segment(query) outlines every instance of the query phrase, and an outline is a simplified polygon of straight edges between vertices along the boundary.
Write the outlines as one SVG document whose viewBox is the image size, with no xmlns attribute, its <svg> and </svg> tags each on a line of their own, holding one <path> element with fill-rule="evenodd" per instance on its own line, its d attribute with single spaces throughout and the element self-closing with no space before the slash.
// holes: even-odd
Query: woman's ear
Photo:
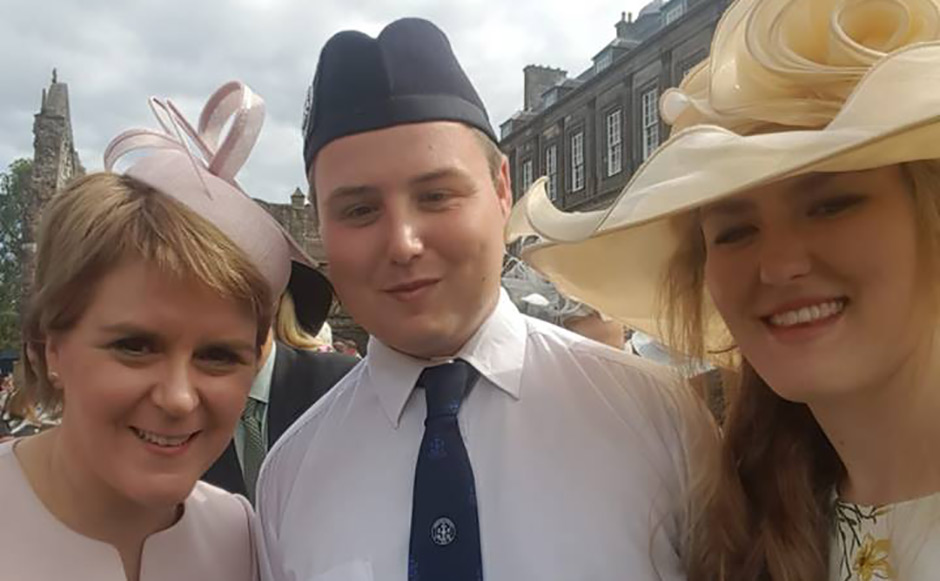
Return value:
<svg viewBox="0 0 940 581">
<path fill-rule="evenodd" d="M 58 390 L 62 389 L 61 377 L 58 371 L 60 367 L 60 358 L 61 338 L 57 335 L 47 335 L 44 345 L 45 365 L 47 380 L 52 387 Z"/>
</svg>

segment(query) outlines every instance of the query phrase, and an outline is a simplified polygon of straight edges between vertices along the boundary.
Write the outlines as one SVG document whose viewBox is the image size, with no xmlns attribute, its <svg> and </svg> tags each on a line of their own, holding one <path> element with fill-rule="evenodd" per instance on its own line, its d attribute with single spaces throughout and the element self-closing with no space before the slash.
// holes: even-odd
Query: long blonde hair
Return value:
<svg viewBox="0 0 940 581">
<path fill-rule="evenodd" d="M 285 291 L 280 298 L 275 319 L 274 332 L 277 340 L 296 349 L 307 350 L 315 350 L 330 346 L 309 333 L 302 327 L 297 319 L 296 310 L 293 298 L 289 291 Z"/>
<path fill-rule="evenodd" d="M 50 333 L 67 331 L 78 322 L 93 298 L 97 282 L 125 259 L 138 259 L 153 265 L 170 276 L 194 280 L 239 303 L 256 318 L 258 325 L 256 344 L 260 352 L 270 325 L 274 300 L 266 281 L 244 252 L 212 224 L 176 200 L 130 177 L 107 173 L 97 173 L 77 179 L 51 200 L 43 212 L 38 232 L 35 270 L 28 307 L 24 321 L 24 387 L 30 401 L 46 414 L 56 415 L 62 408 L 61 394 L 49 381 L 45 355 L 45 342 Z"/>
<path fill-rule="evenodd" d="M 845 467 L 806 404 L 786 401 L 775 393 L 745 359 L 741 358 L 738 384 L 727 391 L 729 406 L 724 424 L 720 461 L 696 491 L 699 510 L 693 523 L 686 561 L 689 581 L 800 581 L 824 579 L 828 576 L 830 538 L 833 514 L 832 493 L 846 476 Z M 705 282 L 704 277 L 705 247 L 697 217 L 689 213 L 673 220 L 683 242 L 671 260 L 660 296 L 670 344 L 681 352 L 700 357 L 705 356 Z M 917 161 L 901 166 L 912 187 L 919 249 L 927 261 L 926 276 L 935 281 L 940 270 L 940 161 Z"/>
</svg>

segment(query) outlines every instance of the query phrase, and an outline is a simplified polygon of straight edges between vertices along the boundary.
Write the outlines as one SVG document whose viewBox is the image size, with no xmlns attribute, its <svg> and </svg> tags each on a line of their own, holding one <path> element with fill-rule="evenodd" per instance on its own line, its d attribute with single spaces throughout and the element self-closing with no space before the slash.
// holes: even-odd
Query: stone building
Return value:
<svg viewBox="0 0 940 581">
<path fill-rule="evenodd" d="M 636 18 L 624 13 L 616 24 L 614 38 L 593 57 L 593 65 L 576 77 L 569 77 L 566 71 L 538 65 L 524 67 L 524 107 L 501 125 L 501 147 L 510 160 L 514 194 L 517 199 L 538 176 L 548 176 L 548 194 L 559 207 L 568 210 L 587 210 L 605 206 L 623 188 L 632 174 L 666 137 L 668 129 L 659 118 L 658 102 L 663 90 L 678 84 L 689 69 L 706 57 L 715 27 L 730 0 L 655 0 L 644 7 Z"/>
<path fill-rule="evenodd" d="M 23 293 L 28 294 L 33 271 L 35 247 L 35 228 L 41 209 L 57 190 L 73 178 L 84 174 L 84 169 L 75 150 L 70 114 L 68 90 L 67 84 L 58 81 L 57 72 L 53 70 L 50 86 L 42 91 L 40 110 L 33 118 L 34 151 L 26 219 L 24 225 Z"/>
<path fill-rule="evenodd" d="M 306 203 L 306 197 L 300 189 L 296 188 L 290 198 L 291 202 L 287 204 L 273 203 L 258 199 L 254 200 L 269 213 L 284 227 L 309 255 L 320 263 L 324 262 L 325 258 L 323 254 L 322 244 L 317 231 L 317 220 L 315 206 Z"/>
<path fill-rule="evenodd" d="M 28 283 L 32 278 L 35 247 L 34 231 L 42 208 L 54 194 L 72 179 L 86 173 L 75 149 L 70 113 L 68 85 L 58 80 L 54 70 L 49 89 L 43 89 L 40 110 L 34 117 L 34 140 L 33 173 L 30 186 L 30 202 L 24 222 L 25 231 L 24 264 L 24 282 Z M 317 232 L 317 221 L 315 207 L 306 203 L 304 194 L 296 188 L 288 205 L 255 200 L 267 211 L 298 241 L 308 254 L 322 264 L 324 259 L 322 248 Z M 363 352 L 366 344 L 367 334 L 337 307 L 329 320 L 335 338 L 353 339 Z M 24 284 L 24 293 L 29 293 L 28 284 Z"/>
</svg>

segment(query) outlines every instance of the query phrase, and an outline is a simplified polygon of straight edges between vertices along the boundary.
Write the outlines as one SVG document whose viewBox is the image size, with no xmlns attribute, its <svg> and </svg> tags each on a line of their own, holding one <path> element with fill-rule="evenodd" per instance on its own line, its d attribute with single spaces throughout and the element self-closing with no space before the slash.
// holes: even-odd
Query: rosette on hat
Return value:
<svg viewBox="0 0 940 581">
<path fill-rule="evenodd" d="M 641 166 L 608 209 L 582 213 L 567 213 L 555 208 L 545 193 L 544 180 L 537 180 L 513 210 L 507 228 L 508 242 L 534 233 L 545 241 L 524 251 L 523 258 L 555 284 L 562 293 L 583 302 L 634 328 L 659 335 L 659 289 L 680 238 L 670 219 L 734 194 L 808 173 L 854 171 L 914 161 L 940 158 L 940 2 L 933 0 L 739 0 L 731 5 L 717 27 L 709 58 L 694 69 L 678 88 L 664 93 L 661 104 L 664 118 L 675 126 L 672 136 Z M 729 347 L 730 336 L 706 297 L 707 347 L 715 351 Z"/>
<path fill-rule="evenodd" d="M 932 0 L 750 0 L 736 2 L 728 9 L 716 30 L 709 58 L 691 71 L 679 87 L 665 92 L 661 101 L 663 119 L 677 131 L 693 125 L 706 123 L 719 125 L 744 135 L 760 129 L 790 127 L 819 128 L 832 121 L 861 80 L 875 64 L 892 52 L 917 43 L 940 39 L 940 7 Z"/>
</svg>

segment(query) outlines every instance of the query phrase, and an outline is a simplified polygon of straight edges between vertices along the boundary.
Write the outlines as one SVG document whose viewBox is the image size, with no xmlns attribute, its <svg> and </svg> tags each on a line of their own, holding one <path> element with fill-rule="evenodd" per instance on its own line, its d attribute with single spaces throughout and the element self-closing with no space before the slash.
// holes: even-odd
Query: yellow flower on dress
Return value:
<svg viewBox="0 0 940 581">
<path fill-rule="evenodd" d="M 860 581 L 885 580 L 895 579 L 888 558 L 891 546 L 890 539 L 875 539 L 870 534 L 866 534 L 861 545 L 855 555 L 853 569 Z"/>
</svg>

